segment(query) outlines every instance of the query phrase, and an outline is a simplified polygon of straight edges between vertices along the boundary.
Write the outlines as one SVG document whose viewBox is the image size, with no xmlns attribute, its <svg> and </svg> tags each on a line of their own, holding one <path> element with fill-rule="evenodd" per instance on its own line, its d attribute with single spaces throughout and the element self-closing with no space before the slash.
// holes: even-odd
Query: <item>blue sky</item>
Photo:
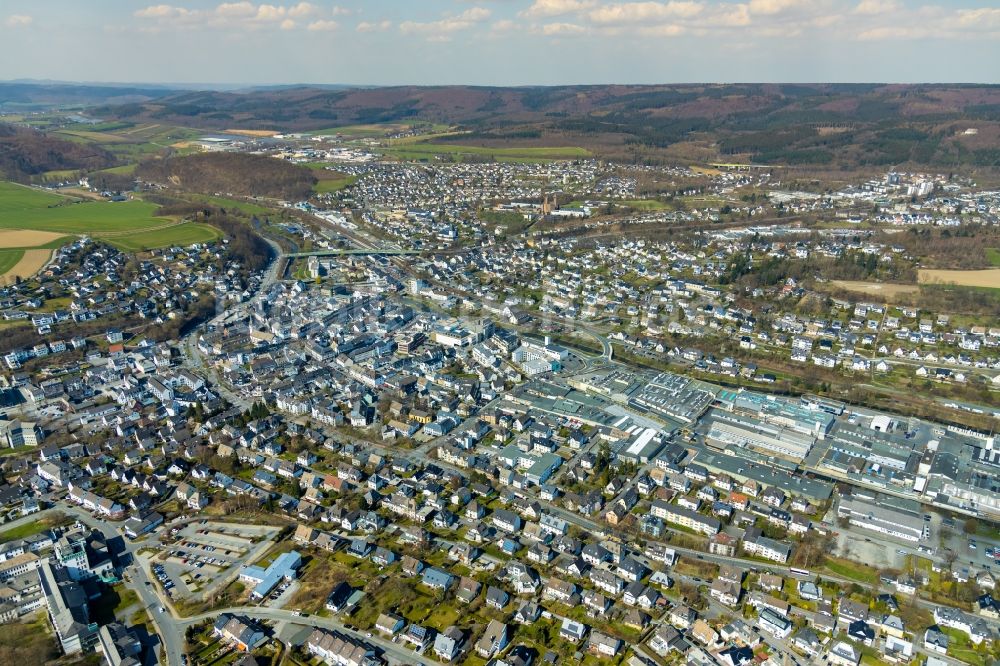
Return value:
<svg viewBox="0 0 1000 666">
<path fill-rule="evenodd" d="M 534 85 L 547 84 L 790 81 L 968 82 L 998 83 L 1000 72 L 1000 0 L 684 0 L 620 2 L 597 0 L 352 0 L 260 3 L 247 1 L 175 0 L 164 3 L 142 0 L 2 0 L 0 12 L 0 79 L 33 78 L 83 81 L 265 84 L 282 83 Z"/>
</svg>

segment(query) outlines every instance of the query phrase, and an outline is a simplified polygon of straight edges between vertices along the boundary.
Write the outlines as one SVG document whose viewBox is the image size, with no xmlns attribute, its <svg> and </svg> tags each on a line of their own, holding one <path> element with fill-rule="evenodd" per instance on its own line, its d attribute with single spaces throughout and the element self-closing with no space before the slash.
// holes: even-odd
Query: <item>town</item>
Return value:
<svg viewBox="0 0 1000 666">
<path fill-rule="evenodd" d="M 156 251 L 139 261 L 92 239 L 62 247 L 36 285 L 14 284 L 4 290 L 5 320 L 26 320 L 51 342 L 8 347 L 3 387 L 6 407 L 1 578 L 6 588 L 0 618 L 15 623 L 44 608 L 65 655 L 101 651 L 110 663 L 213 664 L 286 657 L 297 664 L 534 663 L 726 664 L 987 663 L 996 656 L 1000 608 L 991 567 L 1000 562 L 995 437 L 987 431 L 837 400 L 806 374 L 794 380 L 799 396 L 769 391 L 800 367 L 859 377 L 991 387 L 998 381 L 1000 330 L 989 322 L 866 298 L 819 296 L 811 313 L 800 308 L 809 291 L 788 278 L 734 293 L 738 278 L 767 261 L 870 257 L 878 270 L 912 270 L 912 249 L 885 241 L 869 224 L 962 226 L 994 224 L 1000 202 L 989 193 L 896 174 L 823 199 L 770 191 L 765 203 L 607 216 L 615 201 L 636 197 L 636 181 L 593 162 L 413 166 L 374 159 L 351 165 L 357 184 L 313 203 L 288 203 L 305 216 L 291 230 L 317 250 L 278 258 L 264 270 L 218 269 L 225 245 L 209 243 Z M 768 187 L 774 175 L 719 172 L 694 195 L 715 197 Z M 789 216 L 818 211 L 844 223 L 811 232 L 798 223 L 756 224 L 780 204 Z M 539 177 L 590 203 L 558 208 L 557 194 L 537 187 Z M 973 400 L 944 397 L 936 404 L 953 412 L 984 416 Z M 653 236 L 602 235 L 606 224 L 657 229 Z M 157 341 L 125 332 L 137 324 L 161 327 Z M 894 206 L 891 193 L 923 197 L 917 206 Z M 875 202 L 877 220 L 843 217 Z M 162 328 L 197 311 L 194 329 Z M 698 174 L 677 168 L 654 177 L 694 179 Z M 710 227 L 736 215 L 746 223 Z"/>
</svg>

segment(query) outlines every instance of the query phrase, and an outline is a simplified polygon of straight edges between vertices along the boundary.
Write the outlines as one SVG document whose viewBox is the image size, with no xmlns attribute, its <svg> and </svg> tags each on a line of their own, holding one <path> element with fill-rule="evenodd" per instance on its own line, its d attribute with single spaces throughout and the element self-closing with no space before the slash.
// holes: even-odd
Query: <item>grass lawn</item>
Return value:
<svg viewBox="0 0 1000 666">
<path fill-rule="evenodd" d="M 37 520 L 28 522 L 2 532 L 0 532 L 0 542 L 5 542 L 24 538 L 38 534 L 54 525 L 53 521 L 45 518 L 41 518 Z"/>
<path fill-rule="evenodd" d="M 64 179 L 72 177 L 79 172 L 79 170 L 71 169 L 66 169 L 62 170 L 54 170 L 45 172 L 41 175 L 45 179 Z"/>
<path fill-rule="evenodd" d="M 458 622 L 460 615 L 459 610 L 455 602 L 435 606 L 423 622 L 423 624 L 433 627 L 439 631 L 443 631 Z"/>
<path fill-rule="evenodd" d="M 19 249 L 0 249 L 0 274 L 4 274 L 11 270 L 24 256 L 24 251 Z"/>
<path fill-rule="evenodd" d="M 992 266 L 996 266 L 1000 267 L 1000 249 L 996 248 L 987 248 L 985 250 L 987 258 Z"/>
<path fill-rule="evenodd" d="M 28 445 L 24 445 L 16 447 L 0 449 L 0 458 L 8 456 L 14 456 L 38 450 L 36 446 Z M 0 330 L 18 327 L 16 326 L 0 326 Z M 12 324 L 16 322 L 1 322 L 4 324 Z M 18 321 L 19 324 L 26 325 L 23 321 Z"/>
<path fill-rule="evenodd" d="M 949 638 L 948 656 L 968 664 L 979 665 L 992 664 L 993 660 L 986 649 L 980 650 L 973 644 L 964 632 L 951 628 L 942 628 L 942 630 Z"/>
<path fill-rule="evenodd" d="M 123 610 L 139 602 L 139 599 L 137 593 L 131 589 L 123 585 L 117 588 L 119 598 L 114 610 L 116 615 L 117 615 Z"/>
<path fill-rule="evenodd" d="M 183 197 L 190 201 L 195 202 L 202 202 L 212 204 L 227 209 L 238 209 L 249 215 L 265 216 L 273 213 L 273 210 L 264 206 L 235 199 L 208 195 L 192 194 L 185 193 Z"/>
<path fill-rule="evenodd" d="M 95 173 L 100 173 L 124 175 L 131 175 L 135 170 L 138 164 L 132 163 L 104 169 Z"/>
<path fill-rule="evenodd" d="M 221 231 L 209 225 L 198 223 L 182 223 L 147 232 L 142 232 L 107 238 L 108 242 L 125 251 L 138 251 L 172 246 L 176 245 L 183 246 L 214 241 L 221 237 Z"/>
<path fill-rule="evenodd" d="M 357 181 L 357 177 L 353 176 L 346 176 L 342 177 L 325 179 L 320 179 L 314 187 L 314 191 L 319 194 L 336 192 L 344 189 L 352 185 Z"/>
<path fill-rule="evenodd" d="M 42 306 L 37 310 L 44 312 L 53 312 L 56 310 L 68 308 L 73 300 L 72 297 L 67 296 L 65 297 L 61 297 L 46 299 Z"/>
<path fill-rule="evenodd" d="M 856 563 L 850 560 L 839 558 L 828 557 L 825 565 L 826 569 L 835 574 L 853 580 L 873 586 L 878 582 L 878 574 L 876 570 L 859 563 Z"/>
</svg>

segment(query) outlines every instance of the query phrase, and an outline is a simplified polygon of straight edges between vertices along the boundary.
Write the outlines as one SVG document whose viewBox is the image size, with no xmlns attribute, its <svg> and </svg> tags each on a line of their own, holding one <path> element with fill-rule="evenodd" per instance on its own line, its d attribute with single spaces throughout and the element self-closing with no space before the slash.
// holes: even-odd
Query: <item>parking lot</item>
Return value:
<svg viewBox="0 0 1000 666">
<path fill-rule="evenodd" d="M 236 573 L 239 568 L 270 546 L 279 528 L 263 525 L 249 525 L 202 520 L 193 522 L 171 531 L 174 542 L 164 544 L 163 554 L 159 560 L 153 562 L 152 570 L 170 598 L 176 599 L 209 593 Z"/>
</svg>

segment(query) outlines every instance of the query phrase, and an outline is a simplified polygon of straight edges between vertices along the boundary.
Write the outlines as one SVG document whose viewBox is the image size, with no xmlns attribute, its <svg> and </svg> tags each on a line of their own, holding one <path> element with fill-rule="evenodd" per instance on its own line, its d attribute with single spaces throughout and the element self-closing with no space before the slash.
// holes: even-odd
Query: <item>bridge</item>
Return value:
<svg viewBox="0 0 1000 666">
<path fill-rule="evenodd" d="M 289 258 L 304 258 L 314 256 L 320 257 L 325 256 L 388 256 L 417 255 L 421 252 L 417 250 L 387 249 L 330 249 L 328 250 L 319 250 L 302 252 L 289 253 L 282 255 Z"/>
</svg>

